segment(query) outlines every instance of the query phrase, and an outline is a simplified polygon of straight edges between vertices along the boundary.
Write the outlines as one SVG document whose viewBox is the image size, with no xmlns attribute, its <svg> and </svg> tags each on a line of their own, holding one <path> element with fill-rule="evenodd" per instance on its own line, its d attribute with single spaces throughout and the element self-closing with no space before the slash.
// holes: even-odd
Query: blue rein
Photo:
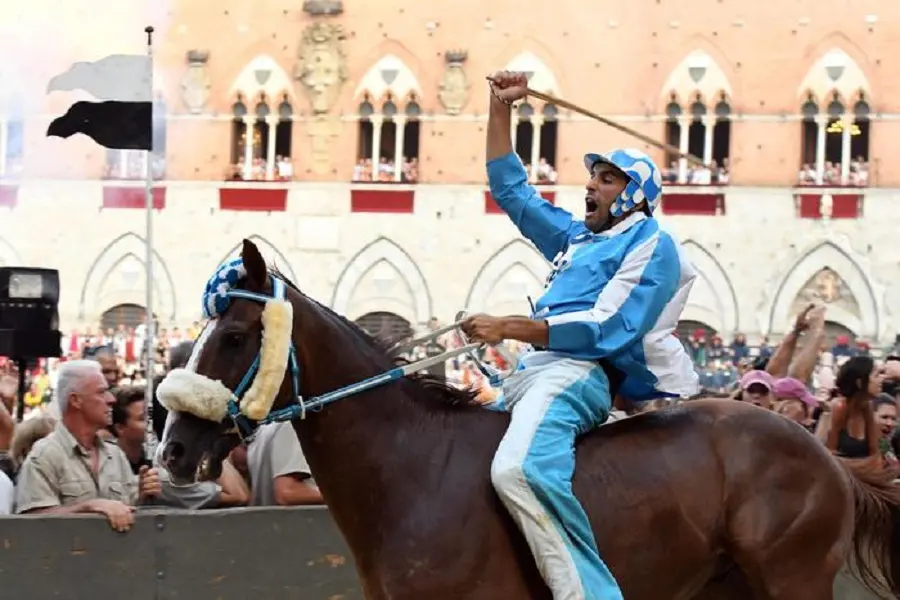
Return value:
<svg viewBox="0 0 900 600">
<path fill-rule="evenodd" d="M 479 369 L 488 379 L 492 386 L 498 386 L 507 375 L 493 370 L 480 362 L 473 353 L 483 345 L 473 343 L 412 363 L 391 369 L 383 373 L 305 401 L 300 392 L 300 368 L 294 343 L 290 342 L 288 365 L 292 384 L 293 402 L 284 408 L 273 410 L 262 420 L 254 421 L 241 412 L 239 404 L 240 400 L 252 384 L 259 370 L 261 359 L 260 351 L 233 393 L 227 407 L 227 414 L 237 429 L 239 437 L 245 441 L 253 436 L 260 426 L 271 423 L 291 421 L 298 418 L 305 418 L 307 411 L 319 411 L 325 406 L 338 400 L 393 382 L 462 354 L 469 354 Z M 286 300 L 286 284 L 276 277 L 271 277 L 273 291 L 272 296 L 237 289 L 229 290 L 226 295 L 235 299 L 250 300 L 264 305 L 271 300 Z M 409 349 L 417 344 L 435 338 L 460 326 L 458 322 L 413 340 L 398 348 L 394 351 Z"/>
</svg>

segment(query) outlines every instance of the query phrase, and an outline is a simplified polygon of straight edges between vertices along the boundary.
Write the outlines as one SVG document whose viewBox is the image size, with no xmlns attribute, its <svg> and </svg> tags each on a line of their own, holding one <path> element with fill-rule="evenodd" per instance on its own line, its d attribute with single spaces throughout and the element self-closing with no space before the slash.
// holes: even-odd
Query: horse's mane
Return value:
<svg viewBox="0 0 900 600">
<path fill-rule="evenodd" d="M 463 390 L 452 385 L 443 377 L 425 373 L 417 373 L 406 376 L 407 391 L 417 399 L 427 400 L 437 400 L 440 404 L 452 407 L 481 406 L 477 399 L 478 391 L 470 388 Z M 312 303 L 345 330 L 349 331 L 357 341 L 384 361 L 386 369 L 411 362 L 402 358 L 392 358 L 389 353 L 396 341 L 382 338 L 370 334 L 357 324 L 303 293 L 297 286 L 276 267 L 272 266 L 268 268 L 271 275 L 283 281 L 286 285 Z"/>
</svg>

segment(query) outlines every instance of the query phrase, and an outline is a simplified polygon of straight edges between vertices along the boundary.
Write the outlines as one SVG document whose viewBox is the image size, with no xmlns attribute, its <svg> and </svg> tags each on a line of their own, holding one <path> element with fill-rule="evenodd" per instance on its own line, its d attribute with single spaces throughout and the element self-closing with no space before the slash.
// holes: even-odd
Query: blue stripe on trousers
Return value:
<svg viewBox="0 0 900 600">
<path fill-rule="evenodd" d="M 603 423 L 608 416 L 611 406 L 608 378 L 601 368 L 591 369 L 587 376 L 566 388 L 553 399 L 535 433 L 523 466 L 525 480 L 537 498 L 551 515 L 555 526 L 563 537 L 576 567 L 588 600 L 623 600 L 622 593 L 611 572 L 600 557 L 587 515 L 573 492 L 571 483 L 575 467 L 575 439 L 580 435 Z"/>
</svg>

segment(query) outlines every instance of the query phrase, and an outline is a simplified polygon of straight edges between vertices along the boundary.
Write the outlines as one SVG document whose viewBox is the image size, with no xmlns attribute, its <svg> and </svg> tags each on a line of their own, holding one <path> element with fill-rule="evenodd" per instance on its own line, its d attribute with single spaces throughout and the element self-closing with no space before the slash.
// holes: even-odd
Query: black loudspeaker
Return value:
<svg viewBox="0 0 900 600">
<path fill-rule="evenodd" d="M 59 330 L 58 304 L 60 288 L 58 270 L 48 269 L 16 267 L 1 267 L 0 272 L 0 355 L 18 359 L 61 356 L 61 334 Z"/>
</svg>

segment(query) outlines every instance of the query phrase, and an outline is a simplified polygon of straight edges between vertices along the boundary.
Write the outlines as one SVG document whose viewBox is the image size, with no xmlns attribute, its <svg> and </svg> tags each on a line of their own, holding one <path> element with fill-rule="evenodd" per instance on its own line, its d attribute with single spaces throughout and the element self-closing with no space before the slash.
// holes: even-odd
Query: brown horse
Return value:
<svg viewBox="0 0 900 600">
<path fill-rule="evenodd" d="M 900 536 L 893 535 L 900 497 L 881 474 L 862 474 L 837 461 L 812 435 L 782 417 L 745 403 L 700 399 L 676 408 L 642 415 L 601 427 L 578 442 L 574 490 L 587 510 L 600 551 L 629 600 L 656 600 L 689 598 L 799 600 L 831 600 L 834 577 L 847 559 L 860 563 L 864 581 L 872 591 L 883 581 L 896 595 L 900 578 Z M 394 382 L 330 404 L 293 422 L 313 473 L 334 518 L 351 549 L 367 599 L 550 599 L 528 548 L 493 491 L 489 478 L 491 458 L 508 424 L 508 416 L 474 405 L 471 394 L 431 379 L 416 378 Z M 290 286 L 287 297 L 293 307 L 293 340 L 300 368 L 300 389 L 307 397 L 332 391 L 389 370 L 395 365 L 380 345 L 355 326 Z M 218 320 L 197 359 L 196 371 L 235 390 L 261 348 L 261 304 L 237 298 Z M 230 420 L 214 421 L 174 412 L 162 442 L 164 464 L 176 480 L 215 477 L 224 458 L 238 441 Z M 238 286 L 255 294 L 272 294 L 270 274 L 257 248 L 245 239 L 242 256 L 247 275 Z M 291 377 L 285 377 L 275 402 L 275 409 L 293 403 Z"/>
</svg>

